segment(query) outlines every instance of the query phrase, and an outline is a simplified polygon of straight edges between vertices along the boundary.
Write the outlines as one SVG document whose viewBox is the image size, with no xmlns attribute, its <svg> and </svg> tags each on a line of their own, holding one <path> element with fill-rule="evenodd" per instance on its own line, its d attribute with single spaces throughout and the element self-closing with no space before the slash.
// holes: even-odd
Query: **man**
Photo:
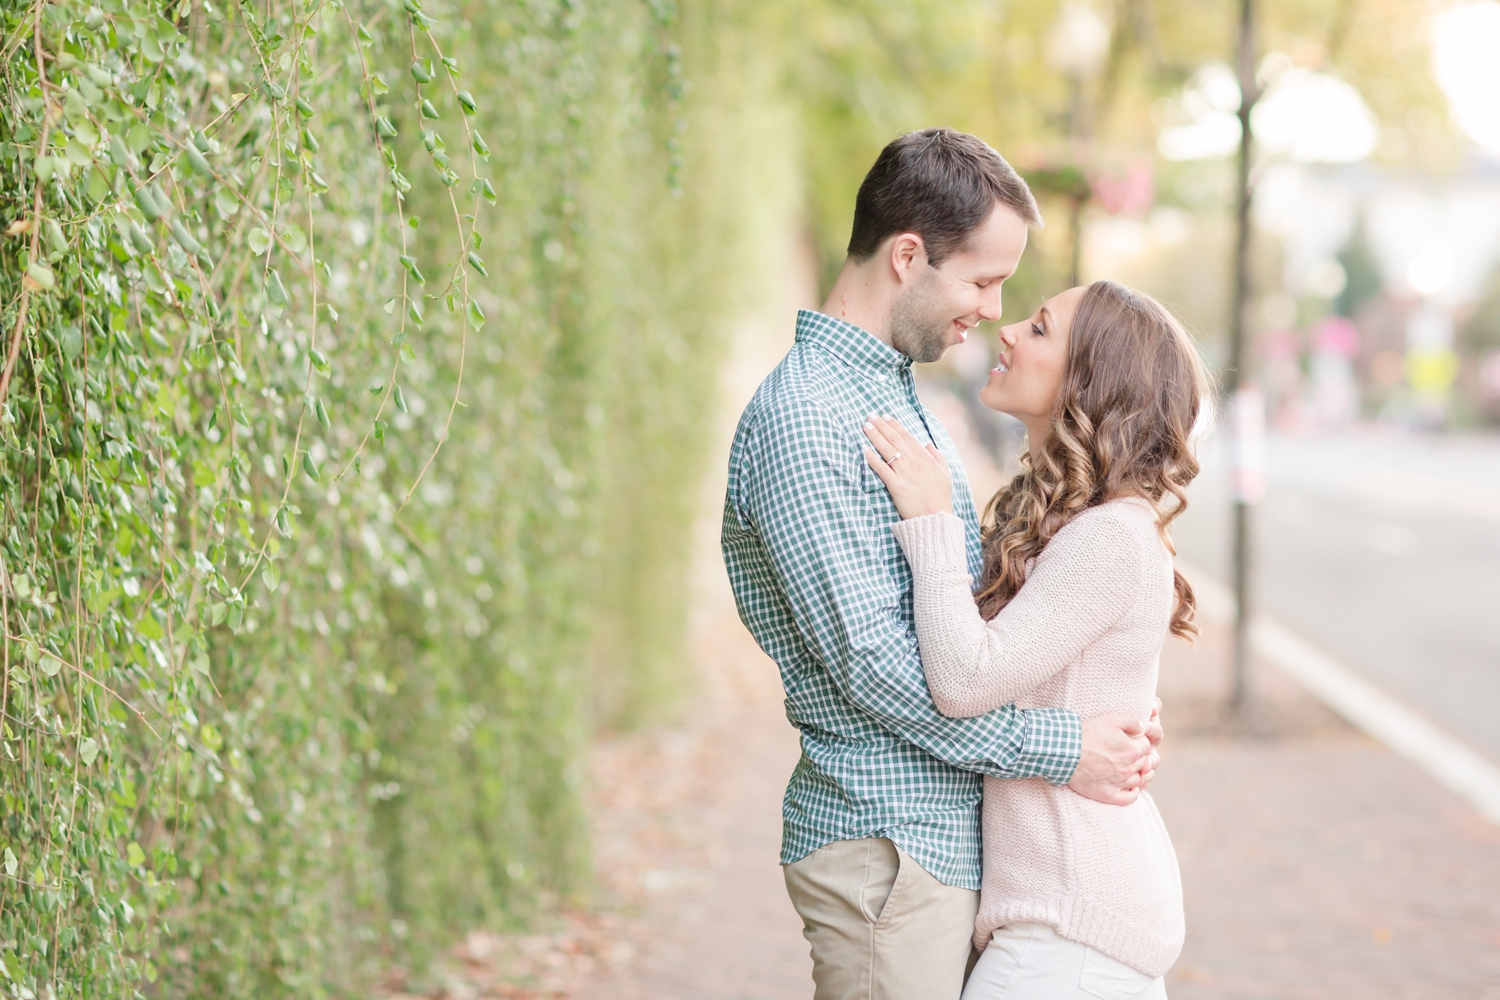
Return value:
<svg viewBox="0 0 1500 1000">
<path fill-rule="evenodd" d="M 781 669 L 789 720 L 800 730 L 803 755 L 785 791 L 782 862 L 789 893 L 811 945 L 816 1000 L 956 1000 L 962 988 L 980 887 L 980 777 L 1043 778 L 1104 802 L 1129 802 L 1149 779 L 1156 758 L 1138 720 L 1114 716 L 1082 721 L 1068 710 L 1004 708 L 974 719 L 948 719 L 937 713 L 924 682 L 913 626 L 910 571 L 889 527 L 900 518 L 882 484 L 865 463 L 862 426 L 869 414 L 890 414 L 943 452 L 955 474 L 954 511 L 967 522 L 972 576 L 981 566 L 977 516 L 968 483 L 948 434 L 917 399 L 910 364 L 937 360 L 980 322 L 1000 319 L 1002 284 L 1016 268 L 1039 211 L 1022 178 L 983 140 L 948 129 L 930 129 L 901 136 L 884 149 L 859 189 L 847 259 L 821 312 L 799 312 L 796 345 L 760 387 L 739 423 L 731 454 L 721 545 L 743 622 Z"/>
</svg>

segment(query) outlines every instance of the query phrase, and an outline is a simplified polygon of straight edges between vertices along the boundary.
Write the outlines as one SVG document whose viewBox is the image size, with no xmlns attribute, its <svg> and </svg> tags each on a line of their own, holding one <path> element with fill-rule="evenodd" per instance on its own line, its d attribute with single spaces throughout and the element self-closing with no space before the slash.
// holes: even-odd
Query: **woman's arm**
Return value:
<svg viewBox="0 0 1500 1000">
<path fill-rule="evenodd" d="M 1112 510 L 1088 511 L 1057 533 L 1037 560 L 1019 594 L 990 622 L 982 620 L 972 595 L 964 551 L 964 525 L 954 514 L 939 513 L 901 521 L 893 529 L 913 569 L 916 630 L 924 671 L 934 703 L 943 714 L 956 717 L 979 715 L 1012 702 L 1065 668 L 1124 614 L 1133 602 L 1143 573 L 1132 531 Z"/>
<path fill-rule="evenodd" d="M 913 569 L 916 627 L 924 672 L 934 703 L 945 716 L 966 717 L 984 714 L 1032 690 L 1072 662 L 1131 606 L 1142 580 L 1144 550 L 1118 510 L 1096 508 L 1081 514 L 1049 540 L 1019 593 L 992 622 L 983 621 L 974 602 L 966 561 L 963 523 L 951 513 L 951 479 L 941 454 L 920 444 L 897 422 L 872 415 L 864 428 L 874 448 L 866 451 L 866 460 L 887 487 L 903 520 L 893 528 Z"/>
</svg>

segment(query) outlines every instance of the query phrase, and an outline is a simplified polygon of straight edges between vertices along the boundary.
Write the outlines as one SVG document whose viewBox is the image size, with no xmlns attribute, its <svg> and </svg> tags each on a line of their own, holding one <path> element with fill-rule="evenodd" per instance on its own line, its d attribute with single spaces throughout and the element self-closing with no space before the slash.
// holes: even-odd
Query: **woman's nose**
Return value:
<svg viewBox="0 0 1500 1000">
<path fill-rule="evenodd" d="M 1014 329 L 1010 326 L 1000 327 L 998 335 L 1003 349 L 1007 349 L 1014 346 L 1016 342 L 1016 334 Z"/>
</svg>

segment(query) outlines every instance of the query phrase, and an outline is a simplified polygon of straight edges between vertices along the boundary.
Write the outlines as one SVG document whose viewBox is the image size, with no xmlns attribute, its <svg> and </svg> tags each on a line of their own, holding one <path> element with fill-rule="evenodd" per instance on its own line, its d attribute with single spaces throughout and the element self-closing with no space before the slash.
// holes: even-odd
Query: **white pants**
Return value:
<svg viewBox="0 0 1500 1000">
<path fill-rule="evenodd" d="M 1087 946 L 1061 937 L 1051 926 L 1037 923 L 1016 923 L 997 929 L 975 966 L 962 994 L 962 1000 L 1167 1000 L 1163 978 L 1154 979 Z"/>
</svg>

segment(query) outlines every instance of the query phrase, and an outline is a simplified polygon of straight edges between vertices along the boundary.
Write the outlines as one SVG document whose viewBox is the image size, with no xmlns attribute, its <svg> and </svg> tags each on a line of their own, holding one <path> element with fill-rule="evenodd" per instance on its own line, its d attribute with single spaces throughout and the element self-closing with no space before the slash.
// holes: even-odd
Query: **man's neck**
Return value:
<svg viewBox="0 0 1500 1000">
<path fill-rule="evenodd" d="M 889 316 L 891 307 L 890 293 L 876 278 L 869 263 L 862 264 L 846 260 L 821 310 L 825 314 L 839 318 L 866 331 L 890 346 Z"/>
</svg>

